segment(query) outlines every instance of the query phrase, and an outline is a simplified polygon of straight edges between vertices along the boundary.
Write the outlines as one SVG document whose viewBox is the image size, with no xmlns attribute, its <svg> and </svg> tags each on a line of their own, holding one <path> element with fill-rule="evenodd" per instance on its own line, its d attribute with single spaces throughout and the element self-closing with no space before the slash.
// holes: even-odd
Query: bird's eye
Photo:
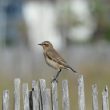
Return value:
<svg viewBox="0 0 110 110">
<path fill-rule="evenodd" d="M 50 45 L 46 44 L 44 45 L 47 47 Z"/>
</svg>

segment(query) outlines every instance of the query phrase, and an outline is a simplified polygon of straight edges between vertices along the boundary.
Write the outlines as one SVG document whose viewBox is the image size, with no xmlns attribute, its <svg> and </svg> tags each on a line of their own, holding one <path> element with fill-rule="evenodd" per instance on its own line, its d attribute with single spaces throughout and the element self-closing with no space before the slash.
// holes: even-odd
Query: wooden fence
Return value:
<svg viewBox="0 0 110 110">
<path fill-rule="evenodd" d="M 22 89 L 23 105 L 23 109 L 26 110 L 60 110 L 58 104 L 58 97 L 57 88 L 57 84 L 56 82 L 52 83 L 51 89 L 48 89 L 46 86 L 46 81 L 44 79 L 40 79 L 39 83 L 34 80 L 32 82 L 32 89 L 33 90 L 29 91 L 27 83 L 22 84 Z M 84 87 L 84 82 L 82 74 L 78 79 L 78 110 L 86 110 L 85 98 Z M 63 80 L 62 83 L 62 110 L 71 110 L 69 96 L 68 82 L 67 80 Z M 20 79 L 15 79 L 14 82 L 14 110 L 20 110 L 21 108 L 21 101 L 20 103 L 21 97 L 20 99 L 21 94 L 20 89 L 21 83 Z M 98 94 L 97 85 L 95 84 L 93 85 L 92 86 L 92 109 L 95 110 L 99 110 L 98 103 Z M 108 87 L 106 86 L 102 93 L 102 110 L 109 110 L 108 90 Z M 2 110 L 9 110 L 10 103 L 9 98 L 9 90 L 4 90 L 3 93 L 2 106 Z"/>
</svg>

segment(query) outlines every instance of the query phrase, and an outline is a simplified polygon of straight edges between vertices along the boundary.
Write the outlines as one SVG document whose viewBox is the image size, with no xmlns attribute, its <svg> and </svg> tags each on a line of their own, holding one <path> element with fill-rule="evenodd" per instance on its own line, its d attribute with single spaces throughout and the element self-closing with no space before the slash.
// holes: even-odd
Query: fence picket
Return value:
<svg viewBox="0 0 110 110">
<path fill-rule="evenodd" d="M 34 80 L 32 82 L 32 89 L 34 89 L 32 92 L 33 104 L 33 110 L 39 110 L 39 91 L 37 82 Z"/>
<path fill-rule="evenodd" d="M 51 109 L 50 100 L 51 102 L 50 97 L 50 89 L 46 89 L 45 92 L 45 103 L 46 101 L 45 105 L 46 105 L 44 110 L 50 110 Z"/>
<path fill-rule="evenodd" d="M 15 91 L 14 89 L 14 95 L 15 107 L 14 106 L 15 110 L 20 110 L 20 79 L 15 79 L 14 82 L 14 87 Z"/>
<path fill-rule="evenodd" d="M 84 87 L 84 83 L 83 76 L 81 75 L 78 80 L 78 100 L 79 110 L 85 110 L 85 100 Z"/>
<path fill-rule="evenodd" d="M 63 94 L 62 92 L 63 96 L 62 101 L 62 106 L 63 110 L 70 110 L 69 96 L 68 83 L 68 81 L 67 80 L 63 80 L 62 83 L 62 90 Z"/>
<path fill-rule="evenodd" d="M 51 93 L 52 97 L 52 110 L 58 110 L 58 101 L 57 88 L 57 82 L 53 82 L 52 85 L 52 95 Z"/>
<path fill-rule="evenodd" d="M 40 103 L 41 108 L 40 106 L 41 110 L 50 110 L 50 105 L 48 105 L 49 103 L 49 94 L 50 94 L 48 89 L 46 89 L 46 83 L 44 79 L 41 79 L 40 82 L 40 90 L 41 104 Z"/>
<path fill-rule="evenodd" d="M 108 87 L 106 86 L 102 93 L 102 106 L 103 108 L 101 109 L 105 110 L 109 110 L 109 105 L 108 92 Z"/>
<path fill-rule="evenodd" d="M 97 85 L 95 84 L 93 85 L 92 86 L 92 91 L 93 103 L 93 110 L 98 110 L 98 94 Z"/>
<path fill-rule="evenodd" d="M 9 91 L 8 90 L 4 90 L 3 93 L 2 106 L 2 110 L 9 110 Z"/>
<path fill-rule="evenodd" d="M 22 87 L 23 98 L 24 110 L 30 110 L 29 105 L 29 95 L 28 84 L 26 83 L 24 83 Z"/>
</svg>

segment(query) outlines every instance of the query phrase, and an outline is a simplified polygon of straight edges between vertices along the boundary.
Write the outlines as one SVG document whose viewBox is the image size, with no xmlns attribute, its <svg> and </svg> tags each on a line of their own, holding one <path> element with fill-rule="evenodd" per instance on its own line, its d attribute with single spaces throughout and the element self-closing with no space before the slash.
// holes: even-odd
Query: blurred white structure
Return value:
<svg viewBox="0 0 110 110">
<path fill-rule="evenodd" d="M 64 1 L 59 1 L 58 5 L 59 11 L 60 24 L 61 28 L 65 27 L 63 31 L 66 36 L 71 41 L 81 42 L 85 42 L 89 40 L 92 36 L 92 33 L 93 35 L 95 28 L 96 30 L 96 23 L 95 18 L 92 16 L 90 8 L 89 4 L 90 5 L 88 0 L 62 0 Z"/>
<path fill-rule="evenodd" d="M 84 40 L 84 42 L 90 39 L 91 38 L 93 33 L 96 28 L 96 24 L 95 20 L 91 14 L 91 12 L 88 1 L 86 0 L 71 0 L 70 2 L 70 6 L 73 13 L 76 17 L 80 24 L 76 26 L 73 27 L 70 31 L 70 39 L 72 39 L 76 41 L 83 42 Z"/>
<path fill-rule="evenodd" d="M 39 47 L 35 45 L 38 45 L 36 44 L 43 42 L 41 41 L 47 40 L 51 41 L 55 46 L 56 48 L 60 48 L 62 43 L 61 42 L 61 37 L 57 30 L 56 29 L 56 16 L 57 18 L 55 8 L 51 3 L 47 2 L 42 2 L 42 3 L 35 1 L 29 1 L 31 2 L 26 2 L 23 6 L 23 12 L 24 18 L 26 22 L 28 29 L 28 34 L 30 46 L 34 49 L 36 49 L 32 47 Z"/>
</svg>

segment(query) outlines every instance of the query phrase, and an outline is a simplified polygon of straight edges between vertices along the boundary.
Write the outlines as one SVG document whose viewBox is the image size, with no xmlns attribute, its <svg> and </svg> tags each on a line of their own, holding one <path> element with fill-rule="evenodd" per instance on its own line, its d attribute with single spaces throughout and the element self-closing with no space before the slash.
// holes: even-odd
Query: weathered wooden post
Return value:
<svg viewBox="0 0 110 110">
<path fill-rule="evenodd" d="M 102 93 L 102 106 L 103 108 L 101 109 L 105 110 L 109 110 L 109 105 L 108 92 L 108 87 L 106 86 Z"/>
<path fill-rule="evenodd" d="M 81 75 L 78 80 L 78 100 L 79 110 L 85 110 L 85 100 L 84 87 L 84 83 L 83 76 Z"/>
<path fill-rule="evenodd" d="M 98 110 L 98 94 L 97 85 L 95 84 L 93 85 L 92 86 L 92 92 L 93 104 L 93 110 Z"/>
<path fill-rule="evenodd" d="M 39 90 L 37 82 L 34 80 L 32 82 L 32 89 L 33 89 L 32 93 L 33 105 L 33 110 L 40 110 L 39 105 Z"/>
<path fill-rule="evenodd" d="M 26 83 L 24 83 L 22 87 L 23 98 L 24 110 L 30 110 L 29 105 L 29 95 L 28 84 Z"/>
<path fill-rule="evenodd" d="M 14 103 L 15 106 L 15 108 L 14 106 L 15 110 L 20 110 L 20 79 L 15 79 L 14 82 L 14 99 L 15 105 Z"/>
<path fill-rule="evenodd" d="M 45 108 L 48 108 L 43 110 L 51 110 L 51 105 L 50 102 L 51 102 L 50 98 L 51 100 L 50 89 L 46 89 L 45 92 L 45 96 L 46 104 L 47 104 Z"/>
<path fill-rule="evenodd" d="M 69 96 L 68 83 L 68 81 L 67 80 L 63 80 L 62 83 L 62 91 L 63 89 L 62 93 L 63 92 L 62 105 L 63 110 L 70 110 Z"/>
<path fill-rule="evenodd" d="M 3 93 L 2 106 L 2 110 L 9 110 L 9 91 L 8 90 L 4 90 Z"/>
<path fill-rule="evenodd" d="M 39 84 L 40 88 L 40 96 L 41 98 L 40 107 L 41 105 L 40 110 L 50 110 L 50 103 L 49 98 L 50 100 L 50 96 L 49 93 L 50 95 L 50 90 L 48 89 L 46 89 L 46 83 L 44 79 L 41 79 L 40 82 L 40 86 Z"/>
<path fill-rule="evenodd" d="M 52 110 L 58 110 L 58 101 L 57 88 L 57 82 L 52 82 L 52 89 L 51 93 L 52 97 L 51 95 L 52 99 Z"/>
</svg>

